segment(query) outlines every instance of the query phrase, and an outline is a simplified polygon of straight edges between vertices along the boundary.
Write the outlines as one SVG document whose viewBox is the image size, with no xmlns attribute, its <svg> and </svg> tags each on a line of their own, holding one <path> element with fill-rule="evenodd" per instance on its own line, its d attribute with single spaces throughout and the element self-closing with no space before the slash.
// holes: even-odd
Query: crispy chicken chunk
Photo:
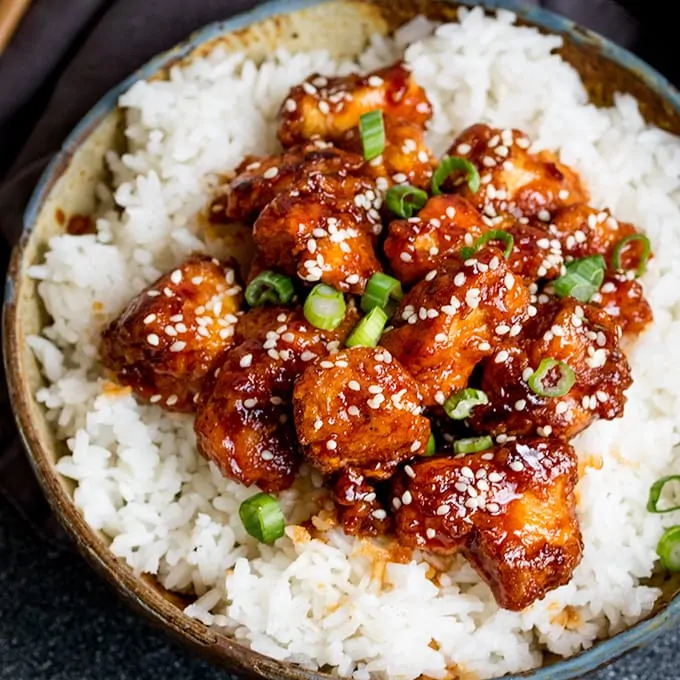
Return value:
<svg viewBox="0 0 680 680">
<path fill-rule="evenodd" d="M 103 332 L 100 353 L 102 364 L 114 373 L 121 384 L 131 387 L 139 397 L 172 411 L 189 412 L 194 410 L 194 400 L 207 373 L 220 353 L 233 343 L 234 328 L 242 301 L 241 288 L 236 284 L 234 268 L 207 256 L 195 255 L 171 272 L 161 277 L 132 300 L 123 311 Z"/>
<path fill-rule="evenodd" d="M 378 109 L 396 118 L 402 118 L 423 127 L 432 115 L 432 109 L 423 89 L 416 84 L 410 72 L 399 62 L 365 76 L 354 74 L 348 76 L 329 78 L 315 74 L 291 90 L 279 112 L 280 125 L 278 136 L 282 144 L 287 147 L 303 141 L 318 138 L 334 141 L 340 139 L 346 131 L 358 125 L 362 114 Z"/>
<path fill-rule="evenodd" d="M 363 156 L 338 149 L 326 142 L 317 141 L 288 149 L 284 153 L 261 158 L 249 157 L 237 168 L 235 177 L 221 189 L 211 205 L 209 213 L 211 221 L 218 223 L 224 223 L 232 221 L 251 221 L 280 193 L 302 178 L 315 173 L 325 175 L 332 174 L 341 177 L 360 171 L 364 163 Z"/>
<path fill-rule="evenodd" d="M 568 443 L 557 440 L 523 439 L 479 453 L 456 458 L 440 457 L 413 463 L 395 480 L 393 500 L 397 535 L 402 544 L 443 553 L 462 552 L 488 584 L 500 606 L 512 610 L 524 609 L 553 589 L 568 582 L 582 555 L 583 544 L 575 512 L 574 488 L 578 480 L 576 455 Z"/>
<path fill-rule="evenodd" d="M 426 405 L 442 404 L 453 392 L 465 387 L 475 365 L 485 357 L 493 353 L 496 340 L 495 329 L 502 325 L 513 333 L 520 330 L 529 304 L 529 291 L 516 276 L 509 271 L 501 251 L 493 247 L 486 247 L 464 263 L 454 261 L 419 283 L 405 296 L 395 317 L 395 328 L 384 334 L 381 342 L 405 367 L 418 382 Z"/>
<path fill-rule="evenodd" d="M 376 489 L 359 470 L 349 467 L 342 470 L 333 484 L 333 498 L 336 505 L 339 520 L 345 533 L 351 535 L 374 536 L 385 533 L 391 528 L 392 524 L 391 518 L 386 511 L 376 493 Z"/>
<path fill-rule="evenodd" d="M 384 250 L 393 271 L 402 283 L 409 285 L 420 280 L 430 271 L 436 268 L 449 256 L 458 252 L 464 247 L 471 247 L 476 239 L 488 230 L 479 213 L 465 198 L 457 195 L 441 195 L 430 198 L 416 217 L 391 222 L 384 246 Z"/>
<path fill-rule="evenodd" d="M 311 175 L 298 181 L 268 204 L 255 222 L 253 233 L 260 261 L 267 266 L 292 276 L 297 274 L 304 282 L 315 283 L 321 281 L 341 291 L 362 294 L 369 277 L 382 268 L 373 249 L 374 238 L 382 227 L 377 209 L 381 203 L 374 184 L 367 179 L 352 177 Z"/>
<path fill-rule="evenodd" d="M 474 195 L 465 182 L 459 184 L 459 191 L 475 205 L 483 214 L 494 220 L 498 217 L 502 220 L 508 213 L 516 218 L 523 216 L 549 220 L 552 212 L 561 207 L 588 200 L 588 194 L 576 173 L 547 151 L 535 154 L 529 152 L 530 141 L 525 134 L 518 130 L 492 128 L 483 124 L 476 124 L 463 131 L 449 148 L 448 155 L 462 157 L 472 162 L 478 169 L 482 183 L 480 188 Z M 452 176 L 444 185 L 452 190 L 459 181 Z"/>
<path fill-rule="evenodd" d="M 217 464 L 223 474 L 247 485 L 256 484 L 266 491 L 279 491 L 291 485 L 299 464 L 299 459 L 292 418 L 291 399 L 293 382 L 309 363 L 331 351 L 336 351 L 358 317 L 358 312 L 352 307 L 348 310 L 345 321 L 336 331 L 321 331 L 308 324 L 299 308 L 263 307 L 254 309 L 241 316 L 236 333 L 239 346 L 224 353 L 222 362 L 205 384 L 199 400 L 195 429 L 199 452 Z"/>
<path fill-rule="evenodd" d="M 608 210 L 597 210 L 585 204 L 577 204 L 561 209 L 554 214 L 548 228 L 551 237 L 560 241 L 564 255 L 576 259 L 592 255 L 603 255 L 608 265 L 610 265 L 614 249 L 621 239 L 639 233 L 632 224 L 618 221 L 612 217 Z M 621 267 L 626 270 L 635 270 L 639 263 L 642 245 L 639 241 L 632 241 L 621 251 Z"/>
<path fill-rule="evenodd" d="M 653 314 L 650 306 L 644 295 L 642 287 L 638 281 L 629 279 L 624 275 L 611 275 L 605 279 L 600 289 L 597 299 L 599 305 L 619 323 L 624 333 L 631 335 L 636 335 L 644 331 L 653 319 Z"/>
<path fill-rule="evenodd" d="M 430 433 L 429 420 L 421 415 L 420 397 L 416 384 L 400 364 L 383 348 L 353 347 L 309 366 L 296 382 L 293 398 L 296 430 L 306 458 L 324 474 L 330 474 L 348 467 L 354 467 L 370 478 L 384 478 L 390 476 L 399 463 L 425 451 Z"/>
<path fill-rule="evenodd" d="M 407 184 L 425 189 L 429 186 L 436 162 L 429 148 L 425 145 L 423 128 L 418 124 L 388 116 L 384 116 L 385 145 L 383 153 L 365 164 L 364 173 L 374 178 L 378 187 L 384 190 L 395 184 Z M 360 155 L 364 153 L 359 128 L 355 127 L 348 131 L 338 143 L 340 147 Z"/>
<path fill-rule="evenodd" d="M 516 338 L 511 338 L 483 363 L 481 386 L 491 402 L 474 410 L 471 419 L 474 429 L 496 435 L 551 435 L 569 440 L 598 418 L 610 420 L 622 416 L 626 398 L 624 392 L 632 383 L 629 365 L 619 346 L 620 329 L 613 318 L 603 310 L 593 305 L 580 303 L 571 297 L 560 300 L 554 299 L 540 306 L 536 315 Z M 546 359 L 566 363 L 576 379 L 572 386 L 563 396 L 543 396 L 532 389 L 531 382 L 536 380 L 535 373 Z M 535 386 L 542 392 L 563 391 L 557 388 L 561 373 L 559 368 L 551 367 Z"/>
</svg>

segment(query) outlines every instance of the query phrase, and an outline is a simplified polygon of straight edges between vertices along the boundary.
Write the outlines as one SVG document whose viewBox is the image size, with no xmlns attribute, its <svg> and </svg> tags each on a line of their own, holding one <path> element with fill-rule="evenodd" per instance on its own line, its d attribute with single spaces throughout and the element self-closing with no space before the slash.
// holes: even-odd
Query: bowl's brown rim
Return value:
<svg viewBox="0 0 680 680">
<path fill-rule="evenodd" d="M 82 553 L 100 575 L 114 584 L 118 591 L 135 609 L 204 655 L 245 675 L 271 679 L 288 678 L 292 680 L 338 678 L 333 675 L 306 669 L 262 655 L 186 616 L 112 554 L 105 543 L 91 530 L 58 480 L 57 474 L 42 447 L 31 413 L 35 405 L 31 394 L 21 387 L 27 383 L 21 356 L 24 348 L 17 308 L 17 292 L 22 282 L 23 255 L 39 210 L 59 178 L 63 175 L 77 149 L 107 114 L 114 109 L 118 96 L 140 78 L 147 78 L 183 58 L 198 46 L 221 34 L 243 29 L 262 19 L 307 8 L 325 0 L 275 0 L 233 19 L 207 27 L 169 51 L 160 55 L 105 96 L 74 131 L 45 172 L 27 209 L 24 234 L 13 250 L 8 274 L 3 311 L 3 353 L 8 380 L 10 400 L 29 459 L 55 513 Z M 464 0 L 462 4 L 483 4 L 488 8 L 501 8 L 516 11 L 525 21 L 551 32 L 566 34 L 577 43 L 595 44 L 602 48 L 604 57 L 615 61 L 639 77 L 676 110 L 680 110 L 680 95 L 663 77 L 631 54 L 597 35 L 548 11 L 511 0 L 486 0 L 482 3 Z M 548 668 L 537 669 L 511 677 L 539 680 L 562 680 L 578 677 L 619 657 L 629 650 L 644 644 L 654 635 L 680 618 L 680 599 L 676 597 L 671 606 L 664 606 L 656 614 L 590 649 Z"/>
</svg>

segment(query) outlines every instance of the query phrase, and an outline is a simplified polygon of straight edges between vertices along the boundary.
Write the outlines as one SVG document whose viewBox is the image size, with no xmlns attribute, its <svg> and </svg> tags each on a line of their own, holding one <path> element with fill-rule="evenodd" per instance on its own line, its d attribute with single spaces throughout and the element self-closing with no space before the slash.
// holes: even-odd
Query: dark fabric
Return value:
<svg viewBox="0 0 680 680">
<path fill-rule="evenodd" d="M 6 52 L 0 58 L 0 178 L 4 178 L 0 191 L 0 264 L 3 283 L 9 248 L 21 233 L 23 208 L 42 169 L 75 124 L 106 91 L 158 52 L 170 47 L 204 24 L 230 16 L 259 4 L 252 0 L 69 0 L 35 0 Z M 617 3 L 611 0 L 535 0 L 533 4 L 541 4 L 596 29 L 640 54 L 677 81 L 679 74 L 669 50 L 672 21 L 663 21 L 662 2 L 633 2 Z M 21 449 L 8 405 L 3 379 L 0 383 L 0 490 L 49 538 L 55 535 L 53 522 Z"/>
</svg>

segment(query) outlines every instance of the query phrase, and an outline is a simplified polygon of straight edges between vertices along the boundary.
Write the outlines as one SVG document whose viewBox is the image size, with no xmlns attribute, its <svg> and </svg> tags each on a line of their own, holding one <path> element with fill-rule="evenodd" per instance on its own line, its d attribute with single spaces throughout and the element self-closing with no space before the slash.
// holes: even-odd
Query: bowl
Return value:
<svg viewBox="0 0 680 680">
<path fill-rule="evenodd" d="M 131 605 L 204 656 L 240 674 L 268 679 L 309 680 L 335 677 L 327 673 L 311 671 L 252 652 L 234 640 L 183 614 L 186 598 L 166 591 L 152 578 L 137 576 L 109 551 L 106 537 L 89 527 L 72 501 L 73 483 L 56 472 L 55 463 L 65 449 L 51 431 L 43 411 L 33 395 L 42 383 L 40 370 L 24 338 L 39 331 L 46 319 L 34 282 L 26 274 L 28 267 L 40 260 L 50 237 L 64 230 L 63 215 L 91 212 L 94 208 L 94 185 L 106 178 L 105 151 L 123 146 L 122 115 L 116 107 L 118 97 L 139 79 L 163 78 L 170 66 L 206 53 L 220 43 L 227 51 L 242 51 L 255 60 L 261 60 L 278 46 L 293 51 L 326 48 L 336 57 L 350 57 L 361 51 L 371 33 L 387 33 L 420 13 L 434 19 L 454 20 L 457 5 L 481 3 L 453 3 L 430 0 L 275 0 L 227 21 L 207 26 L 168 52 L 161 54 L 104 96 L 73 131 L 42 176 L 25 212 L 23 236 L 13 252 L 4 299 L 3 344 L 11 401 L 28 455 L 52 509 L 89 562 Z M 629 92 L 639 100 L 644 118 L 676 134 L 680 134 L 680 95 L 663 77 L 627 51 L 569 21 L 547 11 L 512 0 L 488 0 L 483 3 L 488 9 L 502 8 L 516 12 L 522 22 L 566 37 L 560 54 L 580 72 L 595 105 L 610 105 L 614 91 Z M 649 618 L 569 659 L 548 659 L 544 667 L 515 676 L 540 680 L 566 680 L 579 677 L 642 645 L 680 620 L 680 580 L 658 574 L 653 582 L 664 591 Z"/>
</svg>

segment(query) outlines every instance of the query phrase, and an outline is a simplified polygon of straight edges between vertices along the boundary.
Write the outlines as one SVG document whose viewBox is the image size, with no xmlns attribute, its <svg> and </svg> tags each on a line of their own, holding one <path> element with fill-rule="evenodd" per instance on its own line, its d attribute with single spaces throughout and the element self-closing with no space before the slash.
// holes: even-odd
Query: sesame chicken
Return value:
<svg viewBox="0 0 680 680">
<path fill-rule="evenodd" d="M 348 467 L 354 467 L 369 478 L 379 479 L 389 477 L 400 462 L 425 452 L 430 434 L 429 420 L 423 416 L 419 393 L 415 382 L 399 363 L 383 348 L 354 347 L 310 365 L 296 382 L 293 396 L 295 423 L 298 438 L 308 461 L 324 474 L 330 474 Z"/>
<path fill-rule="evenodd" d="M 526 317 L 529 303 L 529 292 L 520 279 L 510 272 L 501 251 L 494 247 L 485 247 L 464 263 L 453 260 L 440 270 L 433 270 L 404 297 L 394 319 L 394 328 L 383 335 L 381 342 L 404 366 L 417 381 L 426 405 L 442 404 L 451 394 L 465 386 L 476 364 L 493 353 L 497 340 L 497 329 L 503 325 L 511 335 L 519 332 Z"/>
<path fill-rule="evenodd" d="M 407 219 L 395 220 L 390 223 L 384 249 L 392 270 L 398 279 L 407 286 L 420 280 L 449 256 L 457 253 L 464 247 L 471 247 L 474 243 L 488 228 L 483 222 L 480 213 L 463 197 L 456 195 L 442 195 L 431 197 L 417 216 Z"/>
<path fill-rule="evenodd" d="M 194 255 L 172 271 L 162 276 L 136 296 L 103 332 L 100 353 L 102 364 L 113 373 L 120 384 L 131 387 L 140 398 L 151 403 L 156 403 L 171 411 L 188 412 L 195 410 L 194 400 L 206 375 L 220 353 L 233 343 L 234 330 L 242 300 L 242 291 L 237 283 L 233 266 L 203 255 Z"/>
<path fill-rule="evenodd" d="M 612 317 L 620 324 L 624 334 L 631 336 L 637 335 L 644 331 L 653 320 L 653 314 L 649 303 L 644 296 L 644 292 L 640 283 L 636 280 L 632 280 L 623 275 L 611 275 L 605 278 L 598 295 L 598 304 Z"/>
<path fill-rule="evenodd" d="M 597 210 L 585 204 L 577 204 L 560 209 L 553 215 L 549 225 L 541 225 L 548 228 L 551 239 L 556 239 L 560 241 L 564 255 L 576 259 L 594 255 L 603 255 L 607 264 L 611 263 L 613 251 L 622 238 L 639 233 L 632 224 L 619 221 L 612 217 L 608 210 Z M 621 265 L 624 270 L 633 270 L 637 268 L 641 253 L 641 242 L 632 242 L 621 252 Z"/>
<path fill-rule="evenodd" d="M 199 399 L 195 427 L 199 452 L 217 464 L 223 474 L 247 485 L 256 484 L 265 491 L 278 491 L 290 486 L 300 461 L 297 442 L 293 428 L 291 401 L 294 380 L 314 360 L 336 351 L 358 317 L 356 309 L 351 305 L 346 314 L 346 320 L 334 331 L 321 331 L 307 323 L 299 308 L 263 307 L 252 309 L 241 317 L 236 332 L 237 347 L 226 352 L 210 379 L 205 383 Z"/>
<path fill-rule="evenodd" d="M 392 503 L 395 508 L 396 535 L 403 545 L 444 553 L 462 552 L 490 587 L 498 604 L 505 609 L 519 610 L 544 597 L 546 593 L 568 582 L 581 559 L 583 543 L 575 512 L 574 488 L 578 480 L 576 454 L 569 444 L 560 440 L 528 438 L 493 447 L 485 451 L 460 457 L 437 457 L 412 463 L 394 478 Z"/>
<path fill-rule="evenodd" d="M 424 189 L 428 189 L 436 163 L 434 157 L 424 141 L 424 131 L 422 127 L 409 121 L 385 115 L 383 119 L 385 139 L 385 145 L 381 154 L 364 165 L 364 173 L 375 179 L 378 188 L 385 190 L 394 184 L 407 184 Z M 337 143 L 339 147 L 358 154 L 364 154 L 359 128 L 355 127 L 346 132 Z"/>
<path fill-rule="evenodd" d="M 421 127 L 431 118 L 432 109 L 423 89 L 418 86 L 403 63 L 397 63 L 364 76 L 353 74 L 346 76 L 328 78 L 315 73 L 301 84 L 292 89 L 283 103 L 279 112 L 280 126 L 277 136 L 285 148 L 304 141 L 320 138 L 330 141 L 338 141 L 345 132 L 358 125 L 361 115 L 377 109 L 391 116 L 409 121 Z"/>
<path fill-rule="evenodd" d="M 335 502 L 340 523 L 345 533 L 349 535 L 372 536 L 383 534 L 390 530 L 392 523 L 391 517 L 384 508 L 373 485 L 367 481 L 365 475 L 353 467 L 348 467 L 341 470 L 333 484 L 333 498 Z"/>
<path fill-rule="evenodd" d="M 626 400 L 625 392 L 632 383 L 629 365 L 619 346 L 620 329 L 615 320 L 605 311 L 591 304 L 581 304 L 573 298 L 552 299 L 540 306 L 537 313 L 516 338 L 508 338 L 505 344 L 484 362 L 482 368 L 481 387 L 489 399 L 489 404 L 477 407 L 472 413 L 471 424 L 476 430 L 494 435 L 524 435 L 535 434 L 570 439 L 587 427 L 597 418 L 611 420 L 622 416 Z M 530 384 L 537 385 L 534 374 L 546 359 L 565 363 L 576 380 L 564 394 L 548 396 L 552 392 L 562 392 L 556 386 L 563 370 L 558 367 L 549 368 L 535 390 Z"/>
<path fill-rule="evenodd" d="M 326 175 L 331 174 L 341 177 L 359 172 L 364 164 L 362 156 L 335 148 L 331 144 L 318 140 L 314 142 L 290 148 L 283 153 L 261 158 L 247 157 L 236 170 L 236 176 L 220 190 L 210 206 L 209 217 L 212 222 L 223 223 L 234 221 L 252 222 L 270 201 L 302 178 L 312 174 Z"/>
<path fill-rule="evenodd" d="M 537 154 L 529 152 L 530 140 L 520 130 L 492 128 L 483 124 L 476 124 L 463 131 L 456 139 L 448 151 L 448 155 L 460 157 L 472 162 L 477 168 L 481 179 L 480 190 L 473 194 L 467 185 L 452 177 L 443 185 L 449 189 L 458 188 L 459 192 L 469 200 L 488 218 L 492 225 L 497 226 L 509 215 L 515 218 L 532 217 L 548 222 L 553 212 L 562 206 L 588 201 L 588 193 L 575 172 L 560 162 L 556 156 L 546 151 Z"/>
<path fill-rule="evenodd" d="M 311 175 L 297 182 L 270 202 L 255 221 L 253 235 L 261 262 L 269 268 L 276 269 L 290 276 L 296 275 L 307 283 L 323 282 L 343 292 L 362 293 L 370 276 L 382 268 L 374 250 L 374 240 L 382 227 L 377 209 L 382 204 L 373 184 L 369 179 L 353 177 Z"/>
</svg>

